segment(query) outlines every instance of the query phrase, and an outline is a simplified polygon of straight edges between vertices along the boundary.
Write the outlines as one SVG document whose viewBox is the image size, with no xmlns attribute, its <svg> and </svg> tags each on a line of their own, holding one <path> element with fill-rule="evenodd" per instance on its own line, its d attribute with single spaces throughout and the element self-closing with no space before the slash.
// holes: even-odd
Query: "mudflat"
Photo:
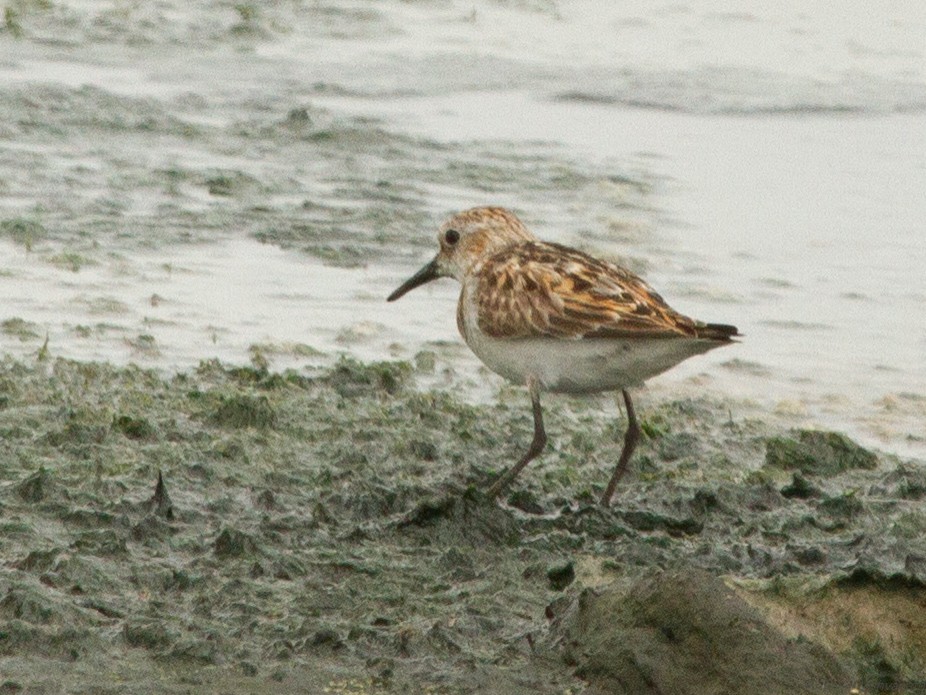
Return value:
<svg viewBox="0 0 926 695">
<path fill-rule="evenodd" d="M 923 465 L 861 448 L 838 432 L 780 430 L 759 420 L 739 416 L 731 403 L 707 398 L 652 402 L 641 412 L 645 434 L 637 463 L 608 510 L 595 503 L 619 449 L 620 428 L 609 399 L 548 398 L 548 429 L 555 444 L 521 476 L 507 498 L 496 505 L 480 492 L 530 437 L 530 414 L 519 397 L 473 406 L 446 390 L 422 385 L 429 361 L 364 363 L 347 358 L 310 372 L 208 362 L 176 375 L 103 363 L 4 359 L 0 372 L 0 692 L 239 693 L 291 692 L 372 693 L 758 692 L 848 693 L 853 688 L 916 693 L 926 674 L 926 515 Z"/>
</svg>

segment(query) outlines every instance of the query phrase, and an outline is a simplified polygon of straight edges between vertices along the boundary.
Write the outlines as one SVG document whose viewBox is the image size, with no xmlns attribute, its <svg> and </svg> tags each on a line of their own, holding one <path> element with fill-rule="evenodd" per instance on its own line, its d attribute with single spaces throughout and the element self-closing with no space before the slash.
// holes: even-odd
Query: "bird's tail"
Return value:
<svg viewBox="0 0 926 695">
<path fill-rule="evenodd" d="M 697 337 L 700 338 L 725 342 L 731 342 L 734 338 L 742 336 L 736 327 L 731 325 L 723 324 L 707 323 L 709 324 L 701 324 L 697 326 Z"/>
</svg>

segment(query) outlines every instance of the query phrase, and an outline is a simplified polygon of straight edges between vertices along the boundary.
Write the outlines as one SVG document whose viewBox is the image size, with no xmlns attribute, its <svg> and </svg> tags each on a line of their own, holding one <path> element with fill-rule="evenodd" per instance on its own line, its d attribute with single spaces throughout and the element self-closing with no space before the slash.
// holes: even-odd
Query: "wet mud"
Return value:
<svg viewBox="0 0 926 695">
<path fill-rule="evenodd" d="M 642 414 L 645 441 L 610 510 L 595 504 L 617 455 L 622 427 L 611 399 L 547 399 L 549 450 L 521 475 L 506 498 L 495 504 L 480 492 L 531 437 L 527 400 L 507 397 L 486 405 L 467 404 L 453 390 L 423 387 L 421 369 L 428 361 L 364 363 L 345 358 L 330 367 L 284 371 L 211 362 L 173 377 L 134 367 L 62 360 L 26 363 L 6 358 L 0 370 L 0 683 L 3 692 L 111 692 L 558 693 L 921 692 L 926 682 L 926 521 L 923 465 L 863 449 L 836 432 L 784 431 L 741 415 L 736 402 L 700 398 L 651 403 Z"/>
</svg>

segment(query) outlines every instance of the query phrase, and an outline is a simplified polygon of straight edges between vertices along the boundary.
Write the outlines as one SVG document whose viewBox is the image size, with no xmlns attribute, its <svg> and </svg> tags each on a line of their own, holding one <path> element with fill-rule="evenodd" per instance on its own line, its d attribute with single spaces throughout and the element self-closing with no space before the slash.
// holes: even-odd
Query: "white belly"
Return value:
<svg viewBox="0 0 926 695">
<path fill-rule="evenodd" d="M 639 386 L 646 380 L 667 370 L 689 357 L 706 352 L 723 344 L 715 341 L 682 337 L 676 338 L 604 339 L 567 340 L 551 338 L 498 339 L 486 336 L 478 330 L 467 330 L 466 340 L 469 346 L 485 365 L 494 372 L 516 383 L 524 383 L 529 375 L 539 380 L 543 390 L 568 393 L 591 393 Z"/>
</svg>

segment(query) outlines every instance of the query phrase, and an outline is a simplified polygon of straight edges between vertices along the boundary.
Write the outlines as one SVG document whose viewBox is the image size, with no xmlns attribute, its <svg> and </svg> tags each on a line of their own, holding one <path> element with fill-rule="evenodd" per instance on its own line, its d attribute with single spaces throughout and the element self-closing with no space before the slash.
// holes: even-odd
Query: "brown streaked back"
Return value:
<svg viewBox="0 0 926 695">
<path fill-rule="evenodd" d="M 628 270 L 562 245 L 528 240 L 485 259 L 480 265 L 479 273 L 469 281 L 477 283 L 475 293 L 480 331 L 491 337 L 505 338 L 550 337 L 572 339 L 620 337 L 678 338 L 683 337 L 729 341 L 736 332 L 735 327 L 697 322 L 675 311 L 643 280 Z"/>
</svg>

